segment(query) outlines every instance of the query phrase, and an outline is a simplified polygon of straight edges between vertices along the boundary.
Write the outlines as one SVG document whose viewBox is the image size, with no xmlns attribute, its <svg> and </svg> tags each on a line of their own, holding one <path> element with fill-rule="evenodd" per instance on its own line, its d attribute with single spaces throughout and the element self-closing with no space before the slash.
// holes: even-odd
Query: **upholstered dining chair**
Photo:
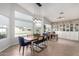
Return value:
<svg viewBox="0 0 79 59">
<path fill-rule="evenodd" d="M 19 48 L 19 53 L 21 49 L 22 46 L 23 48 L 22 56 L 23 54 L 24 56 L 24 50 L 25 46 L 28 47 L 28 45 L 31 45 L 31 42 L 27 40 L 26 41 L 25 43 L 25 39 L 22 37 L 18 37 L 20 47 Z"/>
</svg>

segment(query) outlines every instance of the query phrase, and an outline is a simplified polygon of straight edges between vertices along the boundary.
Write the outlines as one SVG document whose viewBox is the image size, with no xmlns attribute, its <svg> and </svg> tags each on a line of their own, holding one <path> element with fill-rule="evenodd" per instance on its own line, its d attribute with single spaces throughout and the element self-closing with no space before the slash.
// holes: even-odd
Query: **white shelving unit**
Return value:
<svg viewBox="0 0 79 59">
<path fill-rule="evenodd" d="M 73 22 L 68 22 L 56 23 L 53 25 L 52 23 L 53 27 L 53 31 L 55 31 L 58 35 L 61 39 L 62 38 L 72 40 L 79 40 L 79 21 L 71 21 Z M 57 26 L 58 26 L 58 27 L 57 28 Z"/>
</svg>

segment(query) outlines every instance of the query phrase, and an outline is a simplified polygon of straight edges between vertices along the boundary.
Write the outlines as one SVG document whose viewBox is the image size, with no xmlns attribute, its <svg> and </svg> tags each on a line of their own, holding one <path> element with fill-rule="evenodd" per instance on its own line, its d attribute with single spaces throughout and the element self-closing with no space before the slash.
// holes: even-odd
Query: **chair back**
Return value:
<svg viewBox="0 0 79 59">
<path fill-rule="evenodd" d="M 22 37 L 18 37 L 19 41 L 19 43 L 22 47 L 24 44 L 24 38 Z"/>
<path fill-rule="evenodd" d="M 45 35 L 44 38 L 44 40 L 48 40 L 48 36 Z"/>
</svg>

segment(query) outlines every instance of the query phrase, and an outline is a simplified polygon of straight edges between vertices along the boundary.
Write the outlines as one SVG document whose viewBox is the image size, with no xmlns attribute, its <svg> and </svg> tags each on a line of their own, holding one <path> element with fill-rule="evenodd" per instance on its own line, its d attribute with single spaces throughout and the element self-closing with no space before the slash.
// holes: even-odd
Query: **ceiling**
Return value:
<svg viewBox="0 0 79 59">
<path fill-rule="evenodd" d="M 42 7 L 38 7 L 36 4 L 32 3 L 19 3 L 20 7 L 21 6 L 33 14 L 38 14 L 38 10 L 40 14 L 41 15 L 45 17 L 52 22 L 55 22 L 68 20 L 79 19 L 79 4 L 77 3 L 41 3 L 42 5 Z M 61 13 L 62 11 L 62 15 Z M 61 18 L 62 17 L 64 18 Z"/>
<path fill-rule="evenodd" d="M 15 17 L 16 19 L 20 19 L 30 21 L 32 22 L 33 20 L 32 21 L 32 16 L 26 14 L 20 13 L 22 12 L 15 11 Z"/>
</svg>

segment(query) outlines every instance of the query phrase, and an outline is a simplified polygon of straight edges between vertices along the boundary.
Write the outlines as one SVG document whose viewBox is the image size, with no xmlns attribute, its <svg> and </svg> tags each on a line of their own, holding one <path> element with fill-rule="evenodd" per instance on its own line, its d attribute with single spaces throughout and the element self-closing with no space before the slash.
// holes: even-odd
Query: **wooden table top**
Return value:
<svg viewBox="0 0 79 59">
<path fill-rule="evenodd" d="M 59 34 L 51 34 L 57 36 Z"/>
<path fill-rule="evenodd" d="M 39 38 L 35 36 L 27 36 L 23 38 L 30 41 L 38 40 L 37 39 Z M 39 36 L 41 38 L 44 36 Z"/>
</svg>

